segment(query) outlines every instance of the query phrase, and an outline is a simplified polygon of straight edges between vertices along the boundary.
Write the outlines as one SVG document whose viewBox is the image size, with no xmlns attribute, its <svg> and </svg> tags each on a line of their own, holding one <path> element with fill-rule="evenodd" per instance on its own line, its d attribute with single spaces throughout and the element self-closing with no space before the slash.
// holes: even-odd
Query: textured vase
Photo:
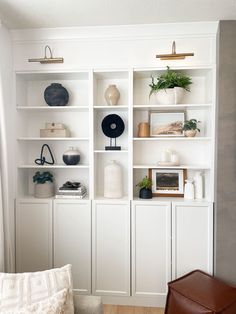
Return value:
<svg viewBox="0 0 236 314">
<path fill-rule="evenodd" d="M 53 83 L 45 89 L 44 94 L 44 98 L 46 102 L 49 106 L 66 106 L 69 100 L 69 95 L 67 90 L 61 84 L 57 83 Z"/>
<path fill-rule="evenodd" d="M 117 105 L 120 97 L 120 93 L 117 87 L 115 86 L 117 85 L 109 85 L 105 92 L 104 96 L 108 105 L 113 106 Z"/>
<path fill-rule="evenodd" d="M 184 133 L 186 137 L 195 137 L 197 133 L 197 130 L 186 130 Z"/>
<path fill-rule="evenodd" d="M 78 150 L 72 147 L 70 147 L 69 150 L 66 151 L 63 155 L 63 160 L 66 165 L 77 165 L 79 163 L 80 159 L 80 154 Z"/>
<path fill-rule="evenodd" d="M 54 184 L 51 182 L 46 182 L 42 184 L 38 183 L 35 184 L 35 192 L 34 194 L 36 198 L 46 198 L 54 196 Z"/>
<path fill-rule="evenodd" d="M 109 198 L 119 198 L 123 197 L 123 188 L 122 169 L 121 167 L 116 161 L 112 160 L 106 167 L 105 165 L 104 174 L 104 197 Z"/>
</svg>

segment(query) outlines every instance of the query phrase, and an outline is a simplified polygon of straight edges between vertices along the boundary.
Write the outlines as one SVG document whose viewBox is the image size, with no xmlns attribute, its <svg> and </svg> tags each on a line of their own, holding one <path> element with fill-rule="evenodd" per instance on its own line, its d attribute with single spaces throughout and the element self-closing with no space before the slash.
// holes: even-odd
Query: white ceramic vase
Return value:
<svg viewBox="0 0 236 314">
<path fill-rule="evenodd" d="M 195 193 L 195 198 L 198 199 L 202 199 L 203 197 L 203 180 L 202 173 L 199 171 L 198 173 L 197 171 L 194 177 Z"/>
<path fill-rule="evenodd" d="M 162 89 L 157 92 L 156 93 L 156 99 L 158 104 L 163 105 L 170 105 L 182 103 L 181 102 L 185 93 L 185 89 L 179 87 L 175 87 L 173 88 Z"/>
<path fill-rule="evenodd" d="M 123 197 L 123 187 L 122 170 L 121 166 L 114 160 L 112 160 L 109 164 L 105 166 L 104 173 L 104 197 L 109 198 L 119 198 Z"/>
<path fill-rule="evenodd" d="M 187 199 L 194 199 L 194 188 L 193 181 L 191 180 L 185 180 L 186 184 L 185 182 L 184 194 L 184 198 Z"/>
<path fill-rule="evenodd" d="M 54 196 L 54 184 L 51 182 L 46 182 L 42 184 L 38 183 L 35 184 L 35 190 L 34 194 L 36 198 L 46 198 Z"/>
<path fill-rule="evenodd" d="M 115 86 L 117 85 L 109 85 L 105 92 L 104 96 L 108 105 L 113 106 L 117 105 L 120 97 L 120 93 L 117 87 Z"/>
</svg>

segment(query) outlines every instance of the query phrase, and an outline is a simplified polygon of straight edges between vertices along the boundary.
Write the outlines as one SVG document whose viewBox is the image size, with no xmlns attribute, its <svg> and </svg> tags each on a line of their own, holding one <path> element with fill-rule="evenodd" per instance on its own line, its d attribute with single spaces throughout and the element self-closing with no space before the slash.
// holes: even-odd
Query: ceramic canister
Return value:
<svg viewBox="0 0 236 314">
<path fill-rule="evenodd" d="M 69 100 L 69 94 L 65 87 L 58 83 L 53 83 L 45 89 L 44 94 L 44 98 L 46 102 L 49 106 L 66 106 Z"/>
<path fill-rule="evenodd" d="M 112 160 L 109 164 L 105 166 L 104 173 L 104 197 L 109 198 L 121 198 L 123 195 L 123 188 L 122 169 L 120 165 L 114 160 Z"/>
<path fill-rule="evenodd" d="M 139 122 L 138 129 L 138 137 L 150 137 L 150 127 L 149 123 L 145 122 L 141 122 L 140 124 Z"/>
<path fill-rule="evenodd" d="M 193 181 L 191 180 L 185 180 L 186 184 L 185 182 L 184 197 L 186 199 L 194 199 L 194 188 Z"/>
<path fill-rule="evenodd" d="M 117 87 L 115 86 L 117 85 L 109 85 L 105 92 L 104 96 L 108 105 L 114 106 L 117 105 L 120 97 L 120 93 Z"/>
<path fill-rule="evenodd" d="M 68 149 L 63 155 L 63 160 L 66 165 L 77 165 L 79 163 L 80 159 L 80 154 L 78 150 L 72 147 L 69 147 L 69 151 Z"/>
</svg>

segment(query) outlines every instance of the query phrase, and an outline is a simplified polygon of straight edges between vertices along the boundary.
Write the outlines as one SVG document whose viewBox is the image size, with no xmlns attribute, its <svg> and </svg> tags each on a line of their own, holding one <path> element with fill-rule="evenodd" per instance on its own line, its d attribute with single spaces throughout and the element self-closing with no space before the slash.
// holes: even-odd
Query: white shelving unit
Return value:
<svg viewBox="0 0 236 314">
<path fill-rule="evenodd" d="M 55 54 L 64 56 L 64 64 L 45 65 L 28 63 L 25 55 L 39 55 L 44 44 L 48 44 L 48 37 L 35 44 L 36 35 L 32 36 L 32 41 L 17 32 L 14 44 L 15 64 L 16 116 L 15 139 L 17 150 L 17 162 L 15 166 L 17 180 L 16 207 L 16 264 L 19 271 L 39 270 L 38 268 L 60 267 L 65 263 L 73 263 L 74 288 L 80 293 L 102 295 L 104 303 L 146 306 L 164 306 L 167 289 L 167 282 L 188 271 L 193 266 L 211 273 L 213 269 L 213 212 L 215 179 L 216 93 L 217 79 L 216 74 L 217 24 L 188 23 L 174 28 L 170 25 L 149 26 L 117 29 L 115 33 L 111 29 L 94 30 L 93 35 L 86 30 L 80 33 L 72 29 L 57 33 L 54 29 L 49 32 Z M 156 197 L 146 200 L 140 199 L 137 183 L 148 174 L 150 168 L 163 169 L 185 169 L 188 178 L 193 178 L 197 171 L 202 171 L 204 179 L 204 199 L 191 201 L 180 197 Z M 195 118 L 200 121 L 200 132 L 195 138 L 177 137 L 160 137 L 138 138 L 138 126 L 139 122 L 148 122 L 150 111 L 168 112 L 173 111 L 184 111 L 187 119 Z M 168 64 L 171 69 L 181 71 L 192 78 L 191 92 L 186 94 L 182 104 L 168 106 L 156 103 L 155 96 L 149 97 L 151 76 L 158 76 L 165 71 Z M 81 181 L 88 188 L 88 196 L 84 199 L 38 199 L 34 197 L 34 186 L 32 178 L 36 171 L 46 169 L 54 174 L 56 188 L 69 180 Z M 116 160 L 123 168 L 123 197 L 119 199 L 104 199 L 104 168 L 112 160 Z M 125 131 L 116 141 L 122 150 L 112 151 L 104 150 L 111 140 L 102 133 L 101 124 L 104 117 L 112 113 L 120 115 L 125 124 Z M 68 91 L 70 96 L 69 105 L 62 107 L 49 107 L 44 100 L 44 89 L 52 83 L 61 83 Z M 69 128 L 71 133 L 69 138 L 40 138 L 40 128 L 44 128 L 45 122 L 62 122 Z M 194 51 L 194 57 L 183 60 L 164 61 L 154 58 L 157 53 L 168 52 L 174 39 L 179 51 Z M 158 167 L 162 152 L 167 149 L 171 149 L 180 155 L 180 167 Z M 34 163 L 44 143 L 50 145 L 56 164 L 40 166 Z M 81 153 L 81 162 L 74 167 L 63 164 L 62 155 L 70 146 L 75 146 Z M 107 106 L 104 96 L 105 89 L 111 84 L 116 85 L 120 92 L 120 99 L 117 106 Z M 41 231 L 45 225 L 47 230 L 41 238 Z M 173 39 L 170 34 L 177 34 Z M 30 239 L 29 247 L 26 239 Z"/>
<path fill-rule="evenodd" d="M 71 180 L 79 180 L 85 184 L 89 192 L 90 182 L 90 128 L 92 124 L 89 112 L 89 71 L 65 71 L 67 72 L 48 71 L 44 72 L 40 71 L 32 71 L 28 72 L 16 72 L 16 81 L 17 135 L 17 144 L 19 156 L 17 169 L 18 192 L 18 196 L 22 197 L 33 196 L 34 189 L 32 177 L 36 171 L 46 169 L 52 172 L 54 176 L 54 180 L 57 188 L 66 181 Z M 67 106 L 59 107 L 51 107 L 47 105 L 44 99 L 44 91 L 47 86 L 54 82 L 62 84 L 69 91 L 69 102 Z M 65 138 L 42 138 L 39 133 L 40 128 L 44 128 L 46 122 L 63 122 L 70 131 L 71 137 Z M 39 158 L 41 147 L 44 143 L 48 144 L 52 151 L 55 161 L 54 165 L 46 165 L 41 166 L 34 163 L 35 158 Z M 71 146 L 75 147 L 80 151 L 81 157 L 81 163 L 75 166 L 68 166 L 63 163 L 62 154 Z"/>
</svg>

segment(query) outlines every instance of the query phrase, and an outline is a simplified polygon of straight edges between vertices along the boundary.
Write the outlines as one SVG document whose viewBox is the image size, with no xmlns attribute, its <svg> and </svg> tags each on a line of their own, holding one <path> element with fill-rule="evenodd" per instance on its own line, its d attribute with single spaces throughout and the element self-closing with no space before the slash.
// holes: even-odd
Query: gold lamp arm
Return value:
<svg viewBox="0 0 236 314">
<path fill-rule="evenodd" d="M 170 54 L 160 54 L 156 55 L 156 58 L 160 58 L 160 60 L 176 60 L 185 59 L 185 57 L 192 56 L 194 56 L 194 53 L 176 53 L 176 45 L 175 41 L 173 41 L 172 46 L 172 53 Z"/>
<path fill-rule="evenodd" d="M 46 45 L 44 50 L 45 52 L 44 58 L 34 58 L 28 59 L 28 62 L 40 62 L 41 64 L 58 63 L 63 63 L 64 61 L 65 60 L 61 57 L 54 58 L 50 46 Z M 49 57 L 47 57 L 47 49 L 49 52 Z"/>
</svg>

